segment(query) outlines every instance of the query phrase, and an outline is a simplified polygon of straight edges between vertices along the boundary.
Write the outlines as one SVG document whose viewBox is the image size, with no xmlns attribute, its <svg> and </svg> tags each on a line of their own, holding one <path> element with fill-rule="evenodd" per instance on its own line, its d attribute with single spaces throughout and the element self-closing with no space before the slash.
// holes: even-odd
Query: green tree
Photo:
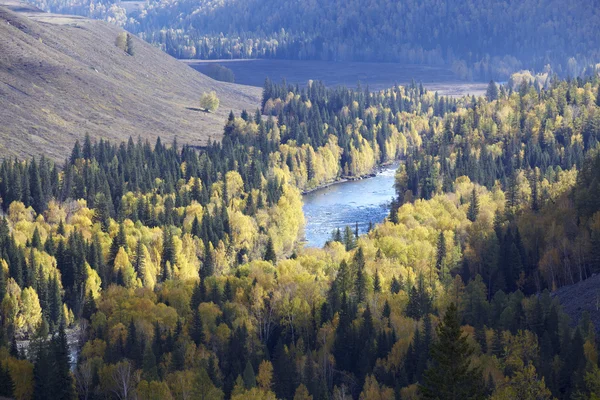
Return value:
<svg viewBox="0 0 600 400">
<path fill-rule="evenodd" d="M 479 213 L 479 201 L 477 193 L 475 188 L 473 188 L 471 195 L 470 203 L 469 206 L 467 214 L 467 218 L 472 222 L 476 221 L 477 217 Z"/>
<path fill-rule="evenodd" d="M 158 380 L 158 374 L 156 356 L 154 352 L 150 343 L 148 343 L 145 347 L 142 364 L 143 374 L 143 379 L 150 381 L 148 382 Z"/>
<path fill-rule="evenodd" d="M 432 361 L 424 374 L 423 383 L 418 386 L 423 399 L 442 400 L 471 400 L 484 399 L 482 374 L 479 368 L 471 366 L 471 360 L 474 350 L 467 341 L 467 335 L 462 335 L 457 307 L 453 302 L 448 308 L 441 323 L 437 328 L 438 340 L 432 344 L 430 353 Z"/>
<path fill-rule="evenodd" d="M 31 200 L 31 204 L 34 210 L 39 214 L 45 210 L 46 206 L 46 200 L 42 188 L 40 176 L 39 171 L 35 158 L 33 158 L 29 167 L 29 184 Z"/>
<path fill-rule="evenodd" d="M 224 397 L 224 393 L 220 389 L 215 386 L 207 372 L 204 368 L 200 368 L 200 369 L 196 375 L 195 380 L 193 387 L 193 398 L 199 400 L 222 400 Z"/>
<path fill-rule="evenodd" d="M 243 374 L 243 379 L 245 388 L 249 390 L 250 389 L 256 387 L 256 379 L 254 370 L 249 360 L 247 360 L 245 368 Z"/>
<path fill-rule="evenodd" d="M 488 85 L 486 92 L 486 97 L 489 102 L 493 101 L 498 99 L 499 94 L 497 84 L 492 80 L 491 80 Z"/>
<path fill-rule="evenodd" d="M 274 248 L 273 242 L 271 237 L 269 237 L 266 248 L 265 252 L 264 257 L 263 257 L 265 261 L 269 261 L 276 265 L 277 261 L 277 257 Z"/>
<path fill-rule="evenodd" d="M 52 341 L 52 358 L 53 364 L 52 368 L 51 391 L 51 398 L 58 400 L 71 400 L 76 398 L 73 379 L 70 368 L 70 354 L 64 324 L 61 323 L 59 327 L 58 332 Z"/>
</svg>

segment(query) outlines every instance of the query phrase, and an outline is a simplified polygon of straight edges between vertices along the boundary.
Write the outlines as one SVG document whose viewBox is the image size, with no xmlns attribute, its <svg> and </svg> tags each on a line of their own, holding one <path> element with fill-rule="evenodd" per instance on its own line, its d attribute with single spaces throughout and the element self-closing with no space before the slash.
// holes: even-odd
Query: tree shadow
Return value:
<svg viewBox="0 0 600 400">
<path fill-rule="evenodd" d="M 209 111 L 205 109 L 194 107 L 186 107 L 186 109 L 191 111 L 200 112 L 208 113 Z"/>
</svg>

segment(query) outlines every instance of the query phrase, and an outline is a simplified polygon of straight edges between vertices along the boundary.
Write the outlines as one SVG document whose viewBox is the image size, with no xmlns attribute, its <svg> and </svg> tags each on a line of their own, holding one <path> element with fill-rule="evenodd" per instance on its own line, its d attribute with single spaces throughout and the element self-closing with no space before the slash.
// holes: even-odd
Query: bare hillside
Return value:
<svg viewBox="0 0 600 400">
<path fill-rule="evenodd" d="M 596 331 L 600 333 L 600 275 L 595 275 L 585 280 L 572 285 L 563 287 L 552 294 L 560 300 L 564 310 L 571 318 L 573 324 L 577 324 L 585 310 L 589 313 L 592 321 L 596 327 Z"/>
<path fill-rule="evenodd" d="M 57 160 L 64 159 L 77 138 L 82 139 L 86 132 L 98 139 L 122 140 L 132 136 L 155 140 L 158 135 L 167 142 L 176 137 L 181 144 L 204 145 L 209 138 L 219 140 L 228 111 L 253 110 L 259 105 L 260 88 L 215 82 L 134 36 L 134 56 L 129 55 L 115 45 L 116 38 L 122 30 L 104 22 L 75 17 L 43 13 L 34 8 L 5 0 L 0 0 L 0 157 L 44 154 Z M 217 113 L 211 114 L 198 110 L 199 95 L 208 90 L 216 90 L 222 104 Z"/>
</svg>

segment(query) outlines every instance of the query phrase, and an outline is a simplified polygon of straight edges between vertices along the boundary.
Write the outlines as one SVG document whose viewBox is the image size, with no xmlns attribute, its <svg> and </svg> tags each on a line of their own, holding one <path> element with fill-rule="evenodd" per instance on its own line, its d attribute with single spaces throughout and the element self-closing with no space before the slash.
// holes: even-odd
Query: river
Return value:
<svg viewBox="0 0 600 400">
<path fill-rule="evenodd" d="M 360 180 L 343 182 L 313 191 L 303 196 L 303 210 L 306 222 L 305 231 L 306 245 L 310 247 L 322 247 L 331 237 L 333 230 L 339 228 L 343 231 L 346 225 L 351 227 L 353 231 L 357 222 L 359 229 L 359 233 L 366 233 L 370 222 L 374 224 L 382 222 L 389 212 L 389 204 L 395 194 L 394 187 L 394 179 L 398 163 L 381 170 L 376 176 Z"/>
</svg>

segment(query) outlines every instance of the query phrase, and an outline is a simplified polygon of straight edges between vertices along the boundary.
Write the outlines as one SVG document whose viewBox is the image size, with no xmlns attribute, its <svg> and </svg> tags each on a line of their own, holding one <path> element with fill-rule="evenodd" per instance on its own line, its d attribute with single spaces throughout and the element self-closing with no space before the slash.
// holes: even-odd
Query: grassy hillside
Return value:
<svg viewBox="0 0 600 400">
<path fill-rule="evenodd" d="M 122 29 L 104 22 L 75 17 L 47 14 L 19 4 L 0 1 L 0 155 L 5 156 L 29 156 L 43 153 L 52 158 L 63 159 L 77 138 L 81 139 L 87 133 L 96 138 L 123 140 L 130 136 L 154 139 L 158 136 L 170 142 L 176 135 L 180 143 L 203 145 L 209 138 L 219 139 L 229 110 L 254 109 L 259 106 L 260 89 L 217 82 L 197 72 L 133 36 L 134 56 L 129 55 L 114 44 Z M 215 90 L 221 101 L 221 107 L 214 115 L 197 110 L 199 99 L 203 91 Z"/>
</svg>

